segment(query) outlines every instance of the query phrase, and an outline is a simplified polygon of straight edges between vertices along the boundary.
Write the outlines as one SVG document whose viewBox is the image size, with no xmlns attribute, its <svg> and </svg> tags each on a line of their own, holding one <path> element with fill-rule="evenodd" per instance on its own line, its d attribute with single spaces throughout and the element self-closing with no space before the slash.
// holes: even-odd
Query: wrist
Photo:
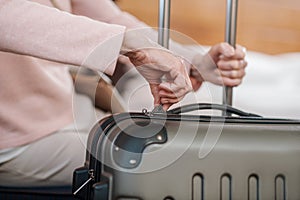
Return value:
<svg viewBox="0 0 300 200">
<path fill-rule="evenodd" d="M 127 31 L 125 32 L 123 42 L 121 48 L 121 54 L 124 54 L 131 51 L 136 51 L 140 49 L 149 48 L 159 48 L 163 49 L 164 48 L 157 43 L 151 40 L 144 35 L 139 32 L 138 30 L 133 30 L 135 31 Z"/>
<path fill-rule="evenodd" d="M 204 68 L 205 70 L 206 61 L 204 61 L 208 58 L 206 58 L 207 54 L 206 55 L 198 54 L 194 56 L 192 60 L 192 66 L 190 70 L 190 76 L 195 78 L 196 79 L 200 82 L 204 82 L 205 81 L 202 75 Z"/>
</svg>

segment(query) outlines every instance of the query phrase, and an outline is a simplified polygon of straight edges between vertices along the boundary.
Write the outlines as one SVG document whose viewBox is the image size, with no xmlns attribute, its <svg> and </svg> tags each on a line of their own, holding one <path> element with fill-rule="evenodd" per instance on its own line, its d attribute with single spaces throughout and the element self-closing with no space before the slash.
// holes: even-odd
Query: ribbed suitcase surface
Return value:
<svg viewBox="0 0 300 200">
<path fill-rule="evenodd" d="M 167 115 L 156 114 L 151 116 L 139 113 L 140 114 L 123 114 L 104 120 L 95 127 L 90 139 L 92 152 L 89 164 L 89 169 L 93 169 L 95 173 L 95 183 L 107 180 L 107 193 L 100 199 L 174 199 L 178 200 L 195 199 L 237 199 L 264 199 L 283 199 L 300 200 L 300 122 L 291 120 L 267 119 L 256 117 L 215 117 L 171 114 Z M 90 190 L 97 190 L 90 185 Z"/>
</svg>

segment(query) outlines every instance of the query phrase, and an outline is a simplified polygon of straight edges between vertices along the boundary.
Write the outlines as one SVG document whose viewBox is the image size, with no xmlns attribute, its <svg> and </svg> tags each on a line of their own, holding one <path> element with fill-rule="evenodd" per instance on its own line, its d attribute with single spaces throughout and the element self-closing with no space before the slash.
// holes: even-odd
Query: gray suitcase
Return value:
<svg viewBox="0 0 300 200">
<path fill-rule="evenodd" d="M 171 110 L 166 113 L 144 111 L 140 113 L 123 113 L 111 116 L 99 121 L 92 130 L 89 136 L 86 160 L 84 166 L 75 170 L 73 177 L 73 191 L 79 199 L 99 200 L 205 200 L 227 199 L 244 200 L 262 200 L 281 199 L 300 200 L 300 121 L 296 120 L 263 118 L 257 115 L 238 110 L 230 106 L 231 102 L 232 89 L 227 87 L 223 100 L 223 105 L 209 104 L 192 104 Z M 235 40 L 236 1 L 228 0 L 226 41 L 234 46 Z M 192 111 L 197 111 L 205 109 L 214 109 L 223 111 L 224 116 L 210 116 L 188 113 Z M 160 29 L 160 43 L 167 47 L 168 29 Z M 169 18 L 168 12 L 161 12 L 161 23 L 167 25 Z M 162 10 L 169 10 L 169 1 L 162 0 Z"/>
<path fill-rule="evenodd" d="M 73 190 L 77 190 L 89 179 L 91 180 L 77 192 L 77 196 L 83 199 L 114 199 L 121 200 L 152 199 L 156 200 L 171 199 L 181 200 L 198 199 L 261 199 L 265 200 L 280 199 L 300 200 L 300 121 L 281 119 L 269 119 L 242 112 L 227 106 L 206 104 L 192 104 L 170 111 L 166 114 L 149 112 L 139 113 L 124 113 L 112 116 L 99 122 L 90 133 L 88 146 L 87 161 L 84 167 L 77 169 L 74 173 L 74 179 Z M 238 116 L 217 117 L 181 114 L 178 113 L 199 109 L 209 109 L 211 108 L 225 110 Z"/>
</svg>

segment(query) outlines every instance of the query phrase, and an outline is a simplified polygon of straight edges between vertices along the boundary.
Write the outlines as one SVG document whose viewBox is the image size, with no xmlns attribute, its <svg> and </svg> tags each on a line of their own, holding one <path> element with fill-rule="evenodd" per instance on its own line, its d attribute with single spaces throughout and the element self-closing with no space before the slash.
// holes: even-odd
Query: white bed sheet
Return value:
<svg viewBox="0 0 300 200">
<path fill-rule="evenodd" d="M 247 70 L 247 75 L 242 85 L 235 90 L 235 106 L 258 113 L 265 116 L 291 118 L 300 118 L 300 53 L 290 53 L 273 56 L 255 52 L 249 52 L 247 57 L 249 64 Z"/>
</svg>

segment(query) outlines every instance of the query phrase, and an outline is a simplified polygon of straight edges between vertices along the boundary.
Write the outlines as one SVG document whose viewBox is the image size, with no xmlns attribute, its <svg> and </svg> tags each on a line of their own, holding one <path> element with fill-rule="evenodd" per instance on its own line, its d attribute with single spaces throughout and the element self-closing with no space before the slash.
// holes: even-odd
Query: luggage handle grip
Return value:
<svg viewBox="0 0 300 200">
<path fill-rule="evenodd" d="M 239 116 L 248 117 L 261 117 L 260 115 L 249 113 L 242 111 L 227 105 L 216 104 L 200 103 L 194 103 L 196 104 L 191 104 L 187 105 L 172 109 L 166 112 L 169 114 L 179 114 L 193 111 L 202 110 L 209 110 L 207 109 L 215 110 L 219 110 L 224 111 L 228 113 L 234 114 Z"/>
</svg>

